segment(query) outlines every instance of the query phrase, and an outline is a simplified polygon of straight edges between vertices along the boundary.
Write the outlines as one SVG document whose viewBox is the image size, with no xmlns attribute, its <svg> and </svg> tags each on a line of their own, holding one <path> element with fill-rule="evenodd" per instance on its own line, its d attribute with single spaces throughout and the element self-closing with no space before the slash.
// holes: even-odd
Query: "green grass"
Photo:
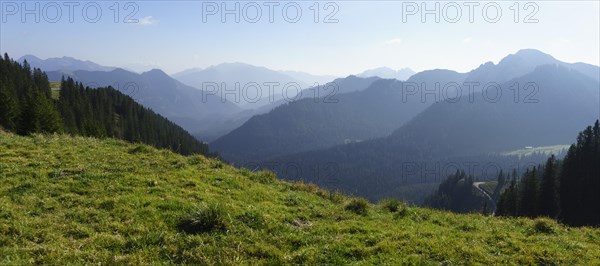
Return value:
<svg viewBox="0 0 600 266">
<path fill-rule="evenodd" d="M 57 265 L 84 264 L 225 264 L 229 265 L 260 264 L 460 264 L 565 264 L 592 265 L 600 263 L 600 230 L 592 228 L 568 228 L 548 219 L 496 218 L 475 214 L 461 215 L 403 205 L 387 201 L 379 205 L 356 203 L 362 201 L 336 193 L 331 193 L 309 184 L 280 182 L 269 172 L 255 173 L 200 156 L 187 157 L 141 145 L 135 145 L 111 139 L 75 138 L 61 135 L 22 137 L 0 132 L 0 265 L 46 264 Z M 360 215 L 345 208 L 354 204 L 359 207 Z"/>
</svg>

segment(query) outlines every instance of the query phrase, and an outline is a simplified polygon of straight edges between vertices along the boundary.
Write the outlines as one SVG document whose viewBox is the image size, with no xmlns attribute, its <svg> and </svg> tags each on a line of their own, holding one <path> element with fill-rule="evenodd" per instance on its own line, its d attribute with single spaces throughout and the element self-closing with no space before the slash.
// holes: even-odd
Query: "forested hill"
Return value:
<svg viewBox="0 0 600 266">
<path fill-rule="evenodd" d="M 516 177 L 512 179 L 509 186 L 504 190 L 498 202 L 498 215 L 507 216 L 514 216 L 537 217 L 542 216 L 555 218 L 566 224 L 576 226 L 600 226 L 600 220 L 600 165 L 600 123 L 597 119 L 595 124 L 588 127 L 578 134 L 576 143 L 572 145 L 563 160 L 558 160 L 552 155 L 545 164 L 529 170 L 517 182 Z"/>
<path fill-rule="evenodd" d="M 47 133 L 59 132 L 75 135 L 99 137 L 112 137 L 134 142 L 142 142 L 160 148 L 167 148 L 182 154 L 208 154 L 208 146 L 198 141 L 186 131 L 172 122 L 135 102 L 133 99 L 110 87 L 94 89 L 84 87 L 70 78 L 62 81 L 60 90 L 56 95 L 52 90 L 46 74 L 39 69 L 31 69 L 26 61 L 22 64 L 10 59 L 6 53 L 4 58 L 0 58 L 0 126 L 7 130 L 23 135 L 40 132 Z"/>
</svg>

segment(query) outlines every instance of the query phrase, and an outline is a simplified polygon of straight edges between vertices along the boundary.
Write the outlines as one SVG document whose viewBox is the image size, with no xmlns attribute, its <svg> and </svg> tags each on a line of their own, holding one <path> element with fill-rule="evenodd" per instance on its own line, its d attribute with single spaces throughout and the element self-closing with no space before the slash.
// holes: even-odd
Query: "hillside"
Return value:
<svg viewBox="0 0 600 266">
<path fill-rule="evenodd" d="M 399 205 L 399 210 L 392 211 L 395 204 L 366 205 L 366 213 L 360 215 L 345 209 L 348 203 L 357 200 L 336 194 L 331 194 L 312 185 L 277 181 L 271 173 L 236 169 L 217 161 L 200 156 L 187 157 L 141 145 L 134 145 L 111 139 L 98 139 L 55 135 L 22 137 L 0 131 L 0 225 L 0 264 L 149 264 L 172 263 L 195 264 L 250 264 L 261 263 L 284 264 L 367 264 L 434 263 L 457 264 L 473 263 L 490 264 L 571 264 L 588 265 L 600 263 L 600 230 L 589 228 L 568 228 L 546 219 L 502 218 L 487 217 L 476 214 L 463 215 Z M 206 206 L 212 206 L 209 213 L 218 226 L 208 232 L 193 234 L 181 230 L 180 221 L 197 209 L 206 215 Z M 354 203 L 355 210 L 360 211 L 360 203 Z"/>
<path fill-rule="evenodd" d="M 129 96 L 142 105 L 165 117 L 183 128 L 190 133 L 194 133 L 205 130 L 219 130 L 216 125 L 210 124 L 210 120 L 217 116 L 236 113 L 242 111 L 239 107 L 228 101 L 224 101 L 217 95 L 211 95 L 198 89 L 186 85 L 172 78 L 162 71 L 157 69 L 139 74 L 120 69 L 109 71 L 86 71 L 80 70 L 71 72 L 57 71 L 46 72 L 50 81 L 60 81 L 63 76 L 70 77 L 86 86 L 93 87 L 105 87 L 110 86 Z"/>
<path fill-rule="evenodd" d="M 0 127 L 10 132 L 14 132 L 21 135 L 28 135 L 34 133 L 52 133 L 56 132 L 75 135 L 98 137 L 110 137 L 135 142 L 140 142 L 162 148 L 168 148 L 183 154 L 208 154 L 208 146 L 198 141 L 182 128 L 172 122 L 137 103 L 130 97 L 110 87 L 102 88 L 93 88 L 85 87 L 69 78 L 60 82 L 49 82 L 47 75 L 38 68 L 31 69 L 27 63 L 20 64 L 10 59 L 6 53 L 4 57 L 0 59 Z"/>
</svg>

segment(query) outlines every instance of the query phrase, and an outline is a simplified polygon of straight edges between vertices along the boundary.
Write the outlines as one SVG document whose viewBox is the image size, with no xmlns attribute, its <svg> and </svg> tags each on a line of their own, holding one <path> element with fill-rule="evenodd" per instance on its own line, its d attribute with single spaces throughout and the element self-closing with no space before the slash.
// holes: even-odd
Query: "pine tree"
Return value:
<svg viewBox="0 0 600 266">
<path fill-rule="evenodd" d="M 533 217 L 537 216 L 537 201 L 539 188 L 538 187 L 537 172 L 535 167 L 531 170 L 528 169 L 521 180 L 521 183 L 519 187 L 519 193 L 518 200 L 519 202 L 518 215 L 523 216 L 529 217 Z"/>
<path fill-rule="evenodd" d="M 498 181 L 492 196 L 494 200 L 498 200 L 498 199 L 500 196 L 502 190 L 506 184 L 506 178 L 504 175 L 502 169 L 499 174 L 497 179 Z"/>
<path fill-rule="evenodd" d="M 15 131 L 19 122 L 18 121 L 19 115 L 18 100 L 14 92 L 3 79 L 0 83 L 0 126 L 10 131 Z M 4 73 L 1 74 L 4 75 Z"/>
<path fill-rule="evenodd" d="M 500 199 L 497 205 L 496 215 L 501 216 L 517 216 L 517 212 L 519 208 L 518 193 L 518 187 L 515 175 L 517 173 L 513 172 L 513 176 L 507 189 L 501 194 Z"/>
<path fill-rule="evenodd" d="M 557 193 L 558 191 L 556 177 L 557 162 L 553 154 L 545 163 L 542 177 L 540 185 L 540 192 L 538 201 L 539 205 L 539 215 L 550 217 L 555 217 L 558 213 L 558 197 Z"/>
<path fill-rule="evenodd" d="M 600 191 L 600 165 L 598 162 L 600 159 L 600 127 L 598 119 L 593 127 L 588 127 L 578 135 L 576 143 L 570 147 L 564 159 L 562 169 L 560 176 L 560 193 L 559 197 L 560 207 L 560 219 L 567 224 L 579 226 L 582 225 L 600 225 L 600 197 L 598 191 Z"/>
</svg>

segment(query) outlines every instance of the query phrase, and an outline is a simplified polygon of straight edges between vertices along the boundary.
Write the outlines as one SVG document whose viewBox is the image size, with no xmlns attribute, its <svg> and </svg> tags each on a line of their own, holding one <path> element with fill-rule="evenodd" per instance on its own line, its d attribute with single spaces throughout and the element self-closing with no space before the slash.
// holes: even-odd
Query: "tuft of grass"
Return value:
<svg viewBox="0 0 600 266">
<path fill-rule="evenodd" d="M 359 215 L 366 215 L 368 212 L 368 205 L 369 205 L 368 201 L 362 198 L 358 198 L 356 199 L 352 199 L 345 207 L 345 209 Z"/>
<path fill-rule="evenodd" d="M 384 199 L 379 202 L 379 205 L 383 208 L 393 213 L 401 210 L 406 209 L 406 205 L 402 201 L 395 199 L 387 198 L 389 199 Z"/>
<path fill-rule="evenodd" d="M 225 164 L 221 161 L 215 161 L 213 165 L 213 169 L 223 169 L 223 168 Z"/>
<path fill-rule="evenodd" d="M 554 224 L 554 222 L 549 219 L 545 218 L 539 218 L 535 219 L 532 227 L 532 231 L 535 233 L 548 234 L 554 234 L 556 230 Z"/>
<path fill-rule="evenodd" d="M 250 179 L 258 182 L 264 184 L 269 184 L 274 183 L 277 179 L 276 175 L 273 172 L 265 170 L 262 170 L 253 175 L 252 174 Z"/>
<path fill-rule="evenodd" d="M 198 208 L 190 214 L 184 217 L 180 221 L 177 226 L 179 230 L 191 234 L 205 233 L 209 232 L 220 231 L 225 231 L 227 227 L 224 219 L 225 215 L 225 212 L 222 206 L 217 204 L 213 205 L 209 205 Z"/>
<path fill-rule="evenodd" d="M 145 145 L 139 144 L 133 148 L 129 149 L 128 153 L 131 154 L 140 154 L 149 153 L 151 152 L 151 148 Z"/>
<path fill-rule="evenodd" d="M 200 165 L 205 163 L 206 162 L 206 158 L 202 156 L 198 155 L 190 155 L 188 158 L 188 164 L 193 165 Z"/>
</svg>

